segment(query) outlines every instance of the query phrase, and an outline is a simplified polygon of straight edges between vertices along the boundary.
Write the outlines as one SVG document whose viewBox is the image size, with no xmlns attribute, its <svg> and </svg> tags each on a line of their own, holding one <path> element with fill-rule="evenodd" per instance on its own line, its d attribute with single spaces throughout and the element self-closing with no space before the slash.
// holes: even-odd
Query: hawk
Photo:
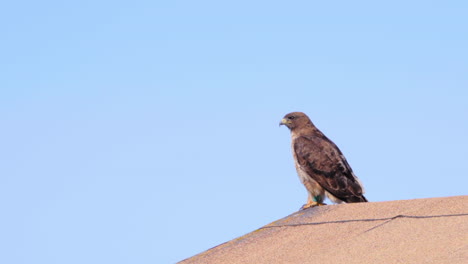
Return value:
<svg viewBox="0 0 468 264">
<path fill-rule="evenodd" d="M 299 177 L 308 192 L 308 198 L 307 203 L 300 209 L 305 209 L 310 207 L 324 205 L 325 196 L 335 203 L 347 202 L 345 203 L 367 202 L 367 199 L 363 196 L 364 191 L 363 186 L 352 170 L 339 148 L 318 129 L 316 128 L 307 115 L 301 112 L 293 112 L 284 116 L 279 125 L 285 125 L 290 129 L 292 141 L 292 151 L 296 169 Z"/>
</svg>

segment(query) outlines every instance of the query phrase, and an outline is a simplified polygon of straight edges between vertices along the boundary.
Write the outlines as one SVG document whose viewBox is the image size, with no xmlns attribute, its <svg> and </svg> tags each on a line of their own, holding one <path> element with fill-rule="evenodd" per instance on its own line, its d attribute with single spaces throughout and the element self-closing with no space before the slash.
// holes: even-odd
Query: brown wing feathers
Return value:
<svg viewBox="0 0 468 264">
<path fill-rule="evenodd" d="M 336 145 L 322 134 L 310 137 L 299 137 L 295 139 L 294 148 L 300 166 L 316 181 L 327 191 L 334 196 L 345 202 L 367 202 L 366 198 L 363 196 L 360 184 L 354 176 L 352 170 L 341 152 Z"/>
</svg>

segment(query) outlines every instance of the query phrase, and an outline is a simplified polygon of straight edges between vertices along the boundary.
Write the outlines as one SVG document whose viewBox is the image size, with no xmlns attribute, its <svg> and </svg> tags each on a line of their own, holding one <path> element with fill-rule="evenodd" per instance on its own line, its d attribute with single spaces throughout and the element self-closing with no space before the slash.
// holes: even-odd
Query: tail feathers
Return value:
<svg viewBox="0 0 468 264">
<path fill-rule="evenodd" d="M 353 196 L 348 198 L 345 202 L 348 203 L 355 203 L 364 202 L 368 202 L 368 201 L 364 195 L 360 195 L 362 196 Z"/>
</svg>

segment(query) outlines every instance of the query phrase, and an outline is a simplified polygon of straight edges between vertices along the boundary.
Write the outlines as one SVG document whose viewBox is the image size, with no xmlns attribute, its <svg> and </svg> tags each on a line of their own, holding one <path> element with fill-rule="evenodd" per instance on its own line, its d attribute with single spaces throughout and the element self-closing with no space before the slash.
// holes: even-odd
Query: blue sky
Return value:
<svg viewBox="0 0 468 264">
<path fill-rule="evenodd" d="M 12 1 L 0 4 L 0 72 L 0 158 L 0 210 L 0 263 L 173 263 L 246 233 L 298 210 L 306 199 L 306 192 L 296 176 L 290 151 L 290 132 L 277 124 L 286 113 L 297 110 L 307 113 L 318 127 L 338 145 L 365 186 L 371 202 L 467 194 L 466 158 L 468 154 L 468 5 L 465 1 L 292 1 L 78 1 Z"/>
</svg>

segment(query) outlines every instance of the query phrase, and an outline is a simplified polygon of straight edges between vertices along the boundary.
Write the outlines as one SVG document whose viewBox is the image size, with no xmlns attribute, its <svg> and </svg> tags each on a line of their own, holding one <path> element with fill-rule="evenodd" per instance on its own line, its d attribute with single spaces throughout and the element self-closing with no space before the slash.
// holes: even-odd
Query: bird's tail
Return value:
<svg viewBox="0 0 468 264">
<path fill-rule="evenodd" d="M 346 202 L 347 203 L 355 203 L 364 202 L 368 202 L 368 201 L 364 195 L 360 195 L 362 196 L 354 196 L 349 198 Z"/>
</svg>

